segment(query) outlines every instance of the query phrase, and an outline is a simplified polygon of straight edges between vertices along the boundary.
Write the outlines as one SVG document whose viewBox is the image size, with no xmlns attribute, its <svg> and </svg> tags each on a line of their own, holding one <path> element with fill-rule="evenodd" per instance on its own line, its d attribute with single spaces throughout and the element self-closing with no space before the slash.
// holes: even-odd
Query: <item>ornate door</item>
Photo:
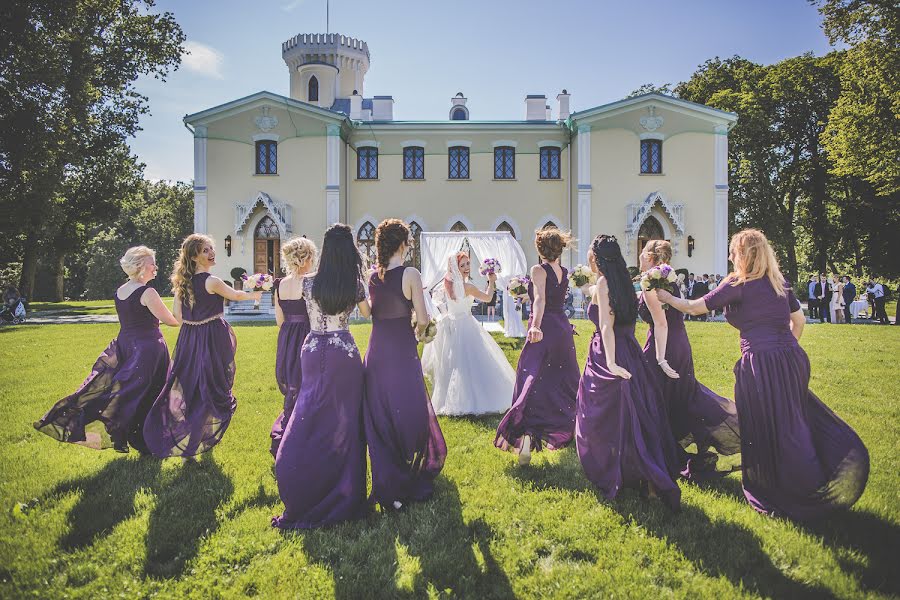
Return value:
<svg viewBox="0 0 900 600">
<path fill-rule="evenodd" d="M 280 260 L 280 234 L 277 224 L 267 215 L 257 225 L 254 236 L 254 273 L 267 273 L 277 277 L 281 275 Z"/>
<path fill-rule="evenodd" d="M 637 249 L 636 256 L 640 256 L 644 246 L 648 241 L 655 239 L 665 239 L 665 238 L 662 226 L 656 218 L 649 215 L 641 226 L 638 234 Z"/>
</svg>

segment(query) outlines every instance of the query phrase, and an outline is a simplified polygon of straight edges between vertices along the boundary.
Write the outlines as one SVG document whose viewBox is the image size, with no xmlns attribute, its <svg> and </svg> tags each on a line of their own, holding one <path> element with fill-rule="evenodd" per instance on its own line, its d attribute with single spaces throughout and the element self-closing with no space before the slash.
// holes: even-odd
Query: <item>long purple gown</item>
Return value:
<svg viewBox="0 0 900 600">
<path fill-rule="evenodd" d="M 363 406 L 365 394 L 363 366 L 358 349 L 349 330 L 349 315 L 354 306 L 337 315 L 326 315 L 311 296 L 315 275 L 304 277 L 303 293 L 310 319 L 311 329 L 301 351 L 302 382 L 296 402 L 276 455 L 275 468 L 280 497 L 285 505 L 285 513 L 272 519 L 273 526 L 284 529 L 307 529 L 325 526 L 363 517 L 367 513 L 366 490 L 366 446 L 363 428 Z M 357 302 L 366 297 L 363 285 L 359 282 Z"/>
<path fill-rule="evenodd" d="M 271 442 L 270 451 L 274 457 L 277 453 L 278 447 L 284 434 L 284 430 L 293 410 L 302 380 L 301 350 L 306 337 L 310 330 L 309 319 L 305 299 L 284 299 L 280 297 L 280 287 L 281 279 L 275 282 L 276 293 L 279 294 L 278 300 L 284 319 L 278 333 L 276 357 L 276 380 L 280 390 L 284 397 L 283 410 L 276 419 L 270 432 Z"/>
<path fill-rule="evenodd" d="M 692 351 L 684 323 L 684 314 L 671 307 L 664 309 L 668 330 L 665 359 L 680 377 L 676 379 L 668 377 L 657 364 L 655 329 L 653 320 L 642 293 L 639 302 L 639 312 L 642 319 L 650 325 L 643 352 L 660 385 L 672 432 L 681 447 L 680 458 L 681 474 L 687 479 L 700 480 L 729 471 L 716 471 L 717 455 L 708 449 L 713 447 L 720 455 L 732 455 L 740 452 L 740 439 L 737 413 L 735 403 L 714 393 L 695 379 Z M 684 449 L 696 442 L 697 453 L 688 453 Z M 673 295 L 680 298 L 680 292 L 674 288 Z"/>
<path fill-rule="evenodd" d="M 412 301 L 405 298 L 402 287 L 404 267 L 387 270 L 383 282 L 375 272 L 370 275 L 369 284 L 373 326 L 365 359 L 366 398 L 364 408 L 365 429 L 372 471 L 372 492 L 369 500 L 390 508 L 393 501 L 407 502 L 427 500 L 433 494 L 433 481 L 443 467 L 447 452 L 447 447 L 425 387 L 414 331 L 411 325 Z"/>
<path fill-rule="evenodd" d="M 163 389 L 150 411 L 144 425 L 144 436 L 151 453 L 160 458 L 172 456 L 190 457 L 208 451 L 222 439 L 236 408 L 236 400 L 232 393 L 235 371 L 236 338 L 232 329 L 223 317 L 223 297 L 207 292 L 205 285 L 210 273 L 197 273 L 193 277 L 194 306 L 189 306 L 187 298 L 181 299 L 182 323 L 172 361 L 172 367 Z"/>
<path fill-rule="evenodd" d="M 521 448 L 522 437 L 529 434 L 533 451 L 540 451 L 543 445 L 552 450 L 564 447 L 572 441 L 575 429 L 575 413 L 579 374 L 572 327 L 565 313 L 565 301 L 568 288 L 568 271 L 562 266 L 562 277 L 560 281 L 549 264 L 543 262 L 541 266 L 546 272 L 546 302 L 541 327 L 543 338 L 538 343 L 526 342 L 519 358 L 511 407 L 499 423 L 494 445 L 504 450 Z M 530 301 L 534 301 L 533 286 L 529 282 L 528 291 Z"/>
<path fill-rule="evenodd" d="M 735 399 L 740 423 L 744 494 L 752 506 L 760 512 L 804 520 L 822 517 L 836 510 L 850 507 L 863 494 L 869 471 L 868 450 L 856 433 L 809 390 L 810 366 L 808 356 L 790 332 L 790 314 L 801 307 L 788 285 L 785 296 L 778 296 L 767 279 L 763 278 L 732 286 L 729 279 L 704 297 L 708 310 L 725 309 L 726 320 L 740 331 L 742 356 L 735 366 Z"/>
<path fill-rule="evenodd" d="M 588 309 L 588 317 L 595 325 L 585 369 L 579 384 L 576 426 L 576 444 L 579 457 L 587 478 L 608 498 L 615 498 L 623 487 L 641 488 L 645 482 L 651 484 L 661 500 L 672 509 L 677 509 L 680 503 L 680 490 L 674 479 L 678 472 L 677 445 L 672 435 L 657 380 L 636 339 L 634 323 L 614 326 L 616 363 L 631 374 L 630 380 L 614 376 L 607 368 L 607 361 L 600 331 L 598 306 L 591 304 Z"/>
<path fill-rule="evenodd" d="M 60 441 L 77 443 L 98 449 L 112 447 L 127 453 L 129 444 L 142 453 L 147 453 L 142 431 L 145 416 L 165 383 L 169 365 L 168 348 L 159 327 L 159 321 L 139 300 L 148 286 L 144 285 L 134 290 L 126 300 L 114 299 L 121 330 L 96 361 L 90 374 L 76 392 L 56 403 L 34 426 L 38 430 Z M 87 426 L 97 420 L 105 426 L 106 435 L 101 431 L 86 431 Z"/>
</svg>

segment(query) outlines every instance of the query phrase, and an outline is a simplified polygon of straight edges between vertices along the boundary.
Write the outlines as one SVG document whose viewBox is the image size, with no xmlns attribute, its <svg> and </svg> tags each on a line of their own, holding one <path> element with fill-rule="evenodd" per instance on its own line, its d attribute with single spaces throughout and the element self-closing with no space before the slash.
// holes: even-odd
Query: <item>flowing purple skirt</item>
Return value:
<svg viewBox="0 0 900 600">
<path fill-rule="evenodd" d="M 277 451 L 295 404 L 302 380 L 301 351 L 305 339 L 310 330 L 308 319 L 292 320 L 293 316 L 286 316 L 286 320 L 279 329 L 276 357 L 276 380 L 280 390 L 284 397 L 283 410 L 276 419 L 270 432 L 271 444 L 270 450 L 273 456 L 277 456 Z"/>
<path fill-rule="evenodd" d="M 394 500 L 402 502 L 421 501 L 430 498 L 433 492 L 433 481 L 443 467 L 447 452 L 447 447 L 425 387 L 415 336 L 408 317 L 375 320 L 365 362 L 366 399 L 364 408 L 365 430 L 372 470 L 372 501 L 389 508 Z"/>
<path fill-rule="evenodd" d="M 96 361 L 90 374 L 76 392 L 56 403 L 34 426 L 38 430 L 60 441 L 76 443 L 97 449 L 115 447 L 121 451 L 127 451 L 128 444 L 144 454 L 148 452 L 143 436 L 143 424 L 147 413 L 165 383 L 169 365 L 168 347 L 158 329 L 152 332 L 128 333 L 121 332 L 109 345 Z M 96 431 L 85 430 L 89 424 L 100 421 L 104 426 Z"/>
<path fill-rule="evenodd" d="M 172 367 L 163 389 L 150 410 L 144 426 L 144 436 L 151 453 L 160 458 L 172 456 L 190 457 L 208 451 L 222 439 L 236 408 L 236 400 L 232 393 L 235 371 L 236 338 L 230 324 L 220 318 L 201 325 L 182 324 L 172 361 Z"/>
<path fill-rule="evenodd" d="M 540 451 L 544 445 L 551 450 L 563 448 L 572 441 L 575 429 L 576 398 L 578 389 L 579 374 L 572 327 L 564 312 L 545 312 L 542 323 L 543 339 L 537 343 L 526 342 L 519 358 L 512 405 L 500 422 L 495 440 L 495 446 L 504 450 L 521 448 L 523 435 L 531 436 L 532 451 Z"/>
<path fill-rule="evenodd" d="M 280 497 L 285 505 L 285 513 L 272 519 L 272 525 L 284 529 L 310 529 L 364 517 L 368 509 L 366 498 L 366 446 L 363 429 L 364 373 L 358 350 L 349 331 L 323 333 L 310 332 L 301 353 L 302 385 L 275 459 L 275 468 Z"/>
<path fill-rule="evenodd" d="M 586 365 L 579 385 L 576 430 L 577 451 L 587 478 L 608 498 L 615 498 L 623 487 L 640 488 L 645 482 L 651 484 L 662 501 L 675 510 L 680 502 L 680 490 L 674 478 L 677 474 L 677 446 L 670 430 L 662 399 L 653 373 L 634 337 L 633 325 L 615 329 L 617 364 L 631 373 L 632 377 L 627 380 L 614 376 L 607 370 L 600 333 L 593 335 Z"/>
<path fill-rule="evenodd" d="M 740 452 L 740 438 L 737 411 L 735 403 L 714 393 L 695 378 L 691 346 L 686 335 L 682 330 L 681 335 L 670 330 L 666 352 L 666 358 L 670 366 L 681 376 L 677 379 L 668 378 L 656 364 L 654 339 L 649 337 L 644 349 L 644 354 L 659 382 L 673 435 L 681 447 L 679 462 L 682 476 L 691 480 L 705 480 L 731 471 L 716 471 L 717 455 L 707 450 L 713 447 L 719 455 L 732 455 Z M 693 443 L 697 445 L 697 454 L 683 451 Z"/>
<path fill-rule="evenodd" d="M 815 519 L 836 510 L 850 507 L 863 493 L 869 473 L 869 457 L 867 449 L 856 433 L 809 390 L 810 362 L 804 350 L 792 338 L 781 343 L 754 344 L 752 348 L 743 343 L 743 353 L 734 370 L 736 378 L 735 393 L 741 432 L 744 494 L 754 508 L 762 513 L 782 515 L 799 520 Z"/>
</svg>

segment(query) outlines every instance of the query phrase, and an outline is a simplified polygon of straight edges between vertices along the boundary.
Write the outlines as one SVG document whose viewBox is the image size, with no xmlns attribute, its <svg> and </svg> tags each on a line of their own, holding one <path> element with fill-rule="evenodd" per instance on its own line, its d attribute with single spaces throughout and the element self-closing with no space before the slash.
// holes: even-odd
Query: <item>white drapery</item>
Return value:
<svg viewBox="0 0 900 600">
<path fill-rule="evenodd" d="M 500 263 L 502 271 L 497 278 L 497 288 L 503 290 L 503 308 L 506 337 L 524 337 L 526 332 L 519 313 L 515 310 L 515 300 L 505 291 L 509 278 L 528 274 L 528 267 L 523 249 L 511 234 L 505 231 L 489 231 L 487 232 L 422 232 L 420 238 L 420 249 L 423 281 L 426 291 L 430 289 L 442 279 L 446 273 L 446 261 L 449 254 L 460 249 L 466 239 L 477 258 L 473 257 L 472 263 L 472 275 L 477 276 L 479 263 L 486 258 L 496 258 Z"/>
</svg>

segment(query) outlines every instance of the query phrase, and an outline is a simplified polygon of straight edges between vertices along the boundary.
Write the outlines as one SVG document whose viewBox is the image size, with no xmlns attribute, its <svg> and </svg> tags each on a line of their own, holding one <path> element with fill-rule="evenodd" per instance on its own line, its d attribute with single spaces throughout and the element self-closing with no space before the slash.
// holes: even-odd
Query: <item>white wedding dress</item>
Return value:
<svg viewBox="0 0 900 600">
<path fill-rule="evenodd" d="M 436 338 L 425 346 L 422 358 L 423 370 L 432 383 L 432 404 L 436 413 L 442 415 L 463 415 L 505 412 L 511 405 L 515 379 L 515 373 L 503 352 L 492 337 L 471 314 L 473 296 L 467 296 L 454 252 L 448 260 L 448 269 L 453 278 L 455 299 L 445 292 L 442 282 L 433 297 L 439 311 Z"/>
</svg>

